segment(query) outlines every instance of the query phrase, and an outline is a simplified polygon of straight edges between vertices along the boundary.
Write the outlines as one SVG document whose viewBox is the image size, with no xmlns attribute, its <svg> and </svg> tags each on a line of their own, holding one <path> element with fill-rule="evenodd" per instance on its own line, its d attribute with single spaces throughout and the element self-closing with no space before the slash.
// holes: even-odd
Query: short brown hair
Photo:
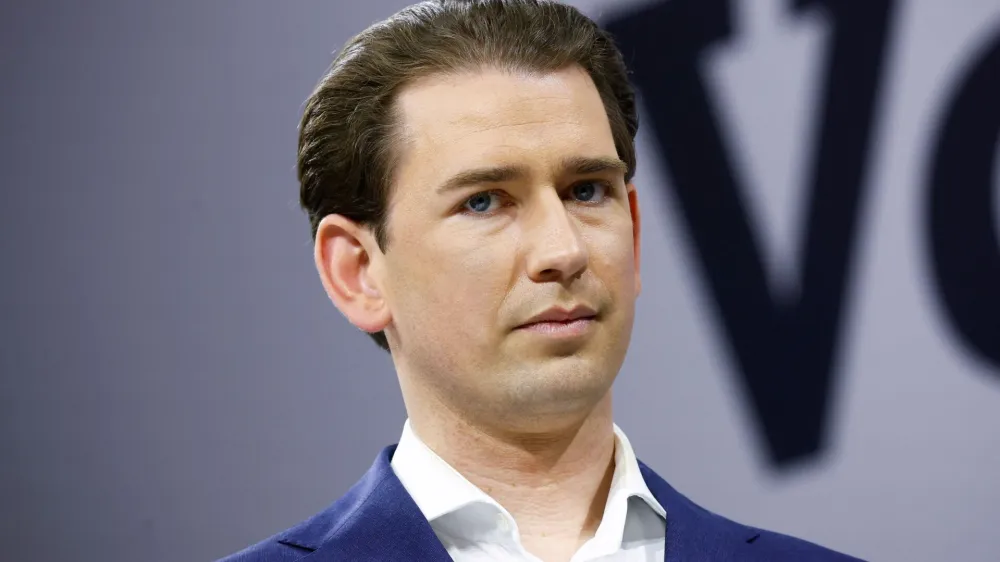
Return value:
<svg viewBox="0 0 1000 562">
<path fill-rule="evenodd" d="M 386 20 L 376 23 L 348 41 L 307 101 L 300 127 L 298 150 L 298 171 L 301 205 L 308 214 L 314 241 L 320 221 L 329 214 L 339 214 L 371 229 L 382 251 L 388 247 L 387 209 L 393 176 L 394 101 L 398 91 L 407 83 L 427 75 L 490 68 L 513 71 L 550 72 L 577 65 L 588 71 L 603 101 L 619 157 L 628 165 L 627 182 L 635 172 L 634 139 L 638 124 L 633 92 L 623 60 L 610 35 L 574 7 L 547 0 L 429 0 L 406 8 Z M 384 350 L 389 348 L 383 331 L 370 335 Z"/>
</svg>

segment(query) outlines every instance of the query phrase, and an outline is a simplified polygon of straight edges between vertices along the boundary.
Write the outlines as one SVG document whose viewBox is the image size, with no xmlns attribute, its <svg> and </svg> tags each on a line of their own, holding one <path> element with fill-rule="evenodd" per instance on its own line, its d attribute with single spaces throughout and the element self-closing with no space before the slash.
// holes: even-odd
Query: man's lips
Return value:
<svg viewBox="0 0 1000 562">
<path fill-rule="evenodd" d="M 595 316 L 589 316 L 563 321 L 545 321 L 529 323 L 519 327 L 517 330 L 553 336 L 576 336 L 581 335 L 587 332 L 595 322 Z"/>
<path fill-rule="evenodd" d="M 578 304 L 569 308 L 557 306 L 551 307 L 536 314 L 530 318 L 520 326 L 521 328 L 537 324 L 543 324 L 547 323 L 556 324 L 567 324 L 577 320 L 592 318 L 596 316 L 596 310 L 586 305 Z"/>
</svg>

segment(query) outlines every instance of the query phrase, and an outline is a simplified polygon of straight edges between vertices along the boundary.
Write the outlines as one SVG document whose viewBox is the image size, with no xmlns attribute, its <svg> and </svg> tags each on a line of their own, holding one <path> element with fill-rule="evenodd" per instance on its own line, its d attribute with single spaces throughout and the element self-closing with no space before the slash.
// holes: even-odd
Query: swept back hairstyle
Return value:
<svg viewBox="0 0 1000 562">
<path fill-rule="evenodd" d="M 573 7 L 549 0 L 431 0 L 410 6 L 361 32 L 346 43 L 307 101 L 300 125 L 298 147 L 298 176 L 300 184 L 300 202 L 309 218 L 314 241 L 319 223 L 326 215 L 339 214 L 370 229 L 382 252 L 390 245 L 387 211 L 395 163 L 394 143 L 397 120 L 393 102 L 402 87 L 419 78 L 434 74 L 458 73 L 490 68 L 504 71 L 546 73 L 578 65 L 589 74 L 604 104 L 618 155 L 628 166 L 626 182 L 632 179 L 636 165 L 634 140 L 638 124 L 633 91 L 623 59 L 609 34 Z M 383 331 L 369 335 L 384 349 L 390 350 Z"/>
</svg>

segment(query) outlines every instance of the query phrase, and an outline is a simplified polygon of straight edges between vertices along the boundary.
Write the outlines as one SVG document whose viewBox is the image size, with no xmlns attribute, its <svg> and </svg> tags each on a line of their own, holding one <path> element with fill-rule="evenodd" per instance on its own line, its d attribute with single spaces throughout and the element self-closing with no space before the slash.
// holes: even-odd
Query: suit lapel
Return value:
<svg viewBox="0 0 1000 562">
<path fill-rule="evenodd" d="M 285 544 L 313 551 L 300 560 L 306 562 L 357 560 L 383 561 L 416 560 L 432 562 L 447 562 L 451 559 L 429 524 L 391 468 L 390 461 L 395 445 L 384 449 L 364 477 L 342 498 L 325 511 L 279 537 L 279 541 Z"/>
<path fill-rule="evenodd" d="M 737 524 L 710 512 L 692 502 L 678 492 L 643 463 L 639 462 L 640 470 L 648 488 L 666 512 L 665 562 L 726 562 L 746 559 L 748 543 L 758 534 L 754 529 Z"/>
</svg>

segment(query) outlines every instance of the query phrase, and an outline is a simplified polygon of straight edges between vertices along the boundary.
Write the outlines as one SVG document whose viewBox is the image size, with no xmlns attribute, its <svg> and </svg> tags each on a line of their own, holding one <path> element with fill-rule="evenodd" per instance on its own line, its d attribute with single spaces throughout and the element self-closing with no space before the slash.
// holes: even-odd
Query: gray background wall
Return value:
<svg viewBox="0 0 1000 562">
<path fill-rule="evenodd" d="M 324 296 L 311 264 L 307 222 L 295 204 L 294 147 L 301 104 L 337 49 L 351 34 L 403 7 L 405 1 L 331 2 L 139 2 L 106 0 L 83 3 L 36 1 L 0 5 L 0 336 L 0 560 L 211 560 L 272 534 L 325 507 L 361 476 L 381 447 L 396 440 L 405 416 L 389 358 L 345 321 Z M 615 390 L 616 416 L 643 460 L 700 503 L 733 518 L 800 536 L 872 560 L 995 560 L 1000 546 L 1000 380 L 997 368 L 968 356 L 946 327 L 931 293 L 922 251 L 920 195 L 931 132 L 964 64 L 1000 27 L 997 1 L 914 1 L 900 3 L 875 125 L 869 204 L 860 220 L 861 246 L 845 319 L 828 452 L 816 460 L 782 472 L 770 468 L 734 382 L 733 365 L 689 256 L 673 202 L 660 187 L 671 181 L 646 130 L 640 134 L 638 182 L 644 210 L 644 288 L 631 349 Z M 776 283 L 794 280 L 794 251 L 800 220 L 802 158 L 827 22 L 821 14 L 791 15 L 782 1 L 736 2 L 740 39 L 714 51 L 705 61 L 739 148 L 738 158 Z M 639 2 L 592 1 L 575 3 L 596 18 Z"/>
</svg>

